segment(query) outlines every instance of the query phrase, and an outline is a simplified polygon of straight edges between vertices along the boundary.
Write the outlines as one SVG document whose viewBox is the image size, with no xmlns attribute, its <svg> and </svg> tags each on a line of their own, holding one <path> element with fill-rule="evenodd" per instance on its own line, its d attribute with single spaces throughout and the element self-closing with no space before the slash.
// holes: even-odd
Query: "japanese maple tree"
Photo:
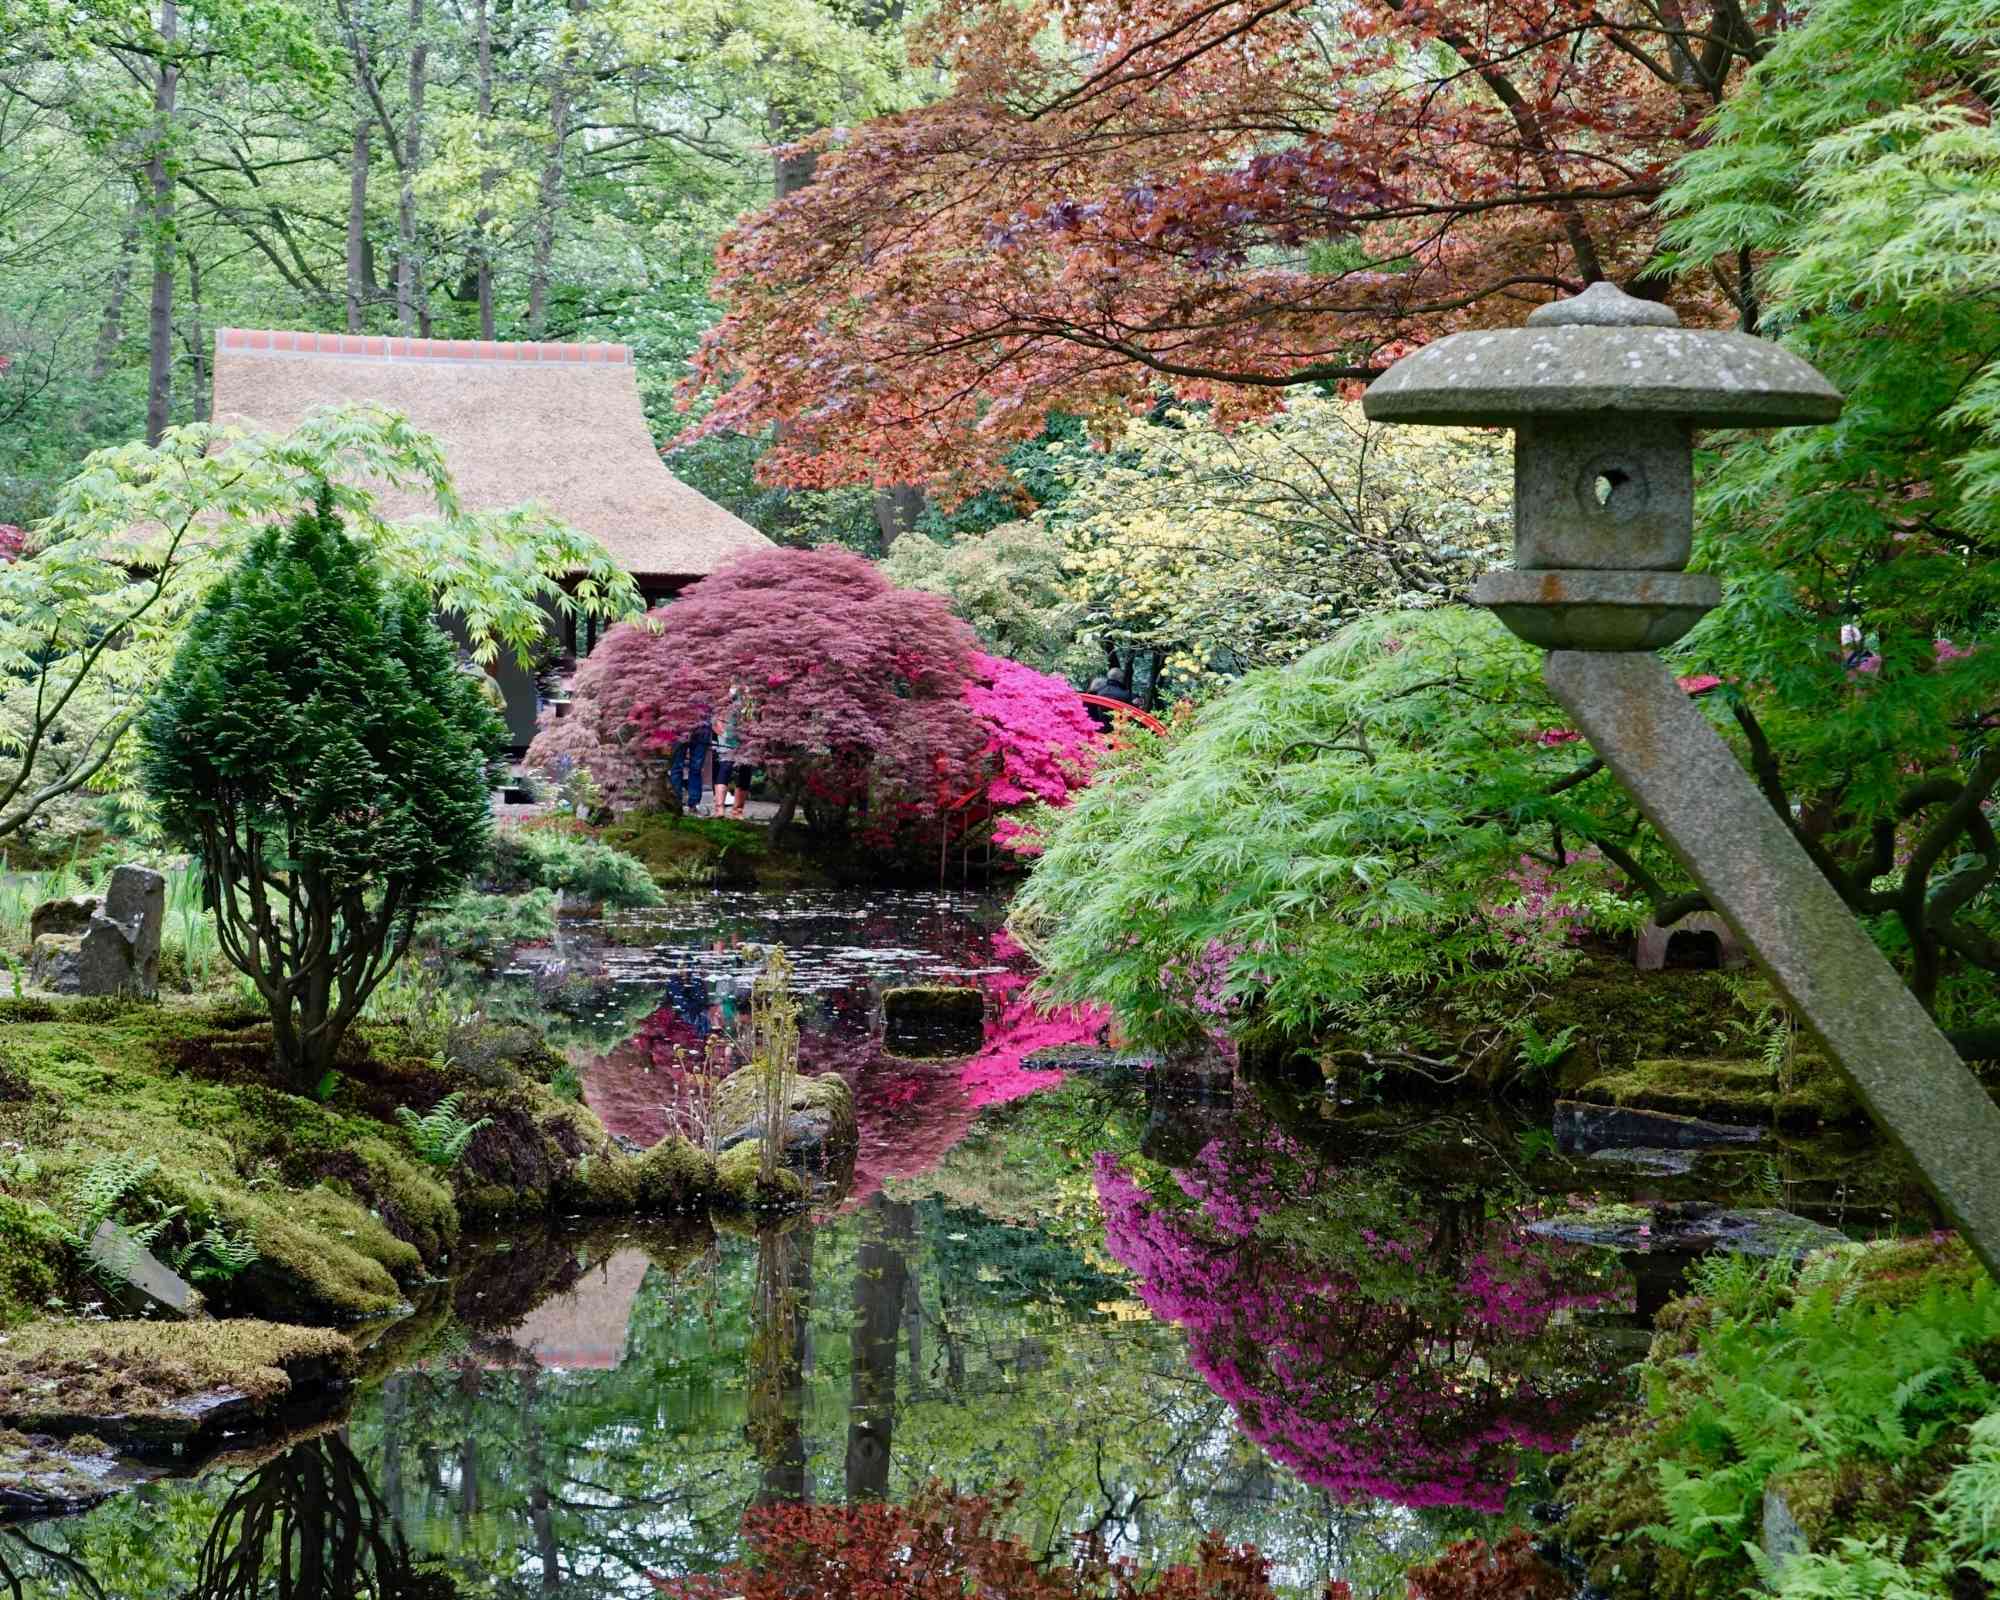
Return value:
<svg viewBox="0 0 2000 1600">
<path fill-rule="evenodd" d="M 663 758 L 689 730 L 724 708 L 733 687 L 742 693 L 737 759 L 767 769 L 780 801 L 773 832 L 783 834 L 802 805 L 818 825 L 838 828 L 859 808 L 876 831 L 930 811 L 968 781 L 988 736 L 965 698 L 975 640 L 940 596 L 893 587 L 869 561 L 848 551 L 776 549 L 733 562 L 642 621 L 613 628 L 578 675 L 571 711 L 539 736 L 529 758 L 540 765 L 563 753 L 611 773 L 630 774 L 634 760 Z"/>
<path fill-rule="evenodd" d="M 1723 0 L 1378 0 L 1341 8 L 1299 0 L 945 0 L 912 46 L 953 85 L 940 101 L 819 137 L 815 182 L 753 214 L 723 241 L 715 290 L 726 314 L 708 338 L 691 383 L 721 392 L 708 424 L 747 432 L 783 425 L 763 474 L 796 484 L 993 481 L 1003 455 L 1058 411 L 1099 421 L 1151 404 L 1163 385 L 1239 416 L 1296 383 L 1368 378 L 1409 345 L 1457 327 L 1516 321 L 1533 304 L 1607 276 L 1657 296 L 1667 284 L 1647 276 L 1666 171 L 1776 28 L 1780 9 Z M 1685 292 L 1734 298 L 1745 323 L 1755 320 L 1746 257 Z"/>
</svg>

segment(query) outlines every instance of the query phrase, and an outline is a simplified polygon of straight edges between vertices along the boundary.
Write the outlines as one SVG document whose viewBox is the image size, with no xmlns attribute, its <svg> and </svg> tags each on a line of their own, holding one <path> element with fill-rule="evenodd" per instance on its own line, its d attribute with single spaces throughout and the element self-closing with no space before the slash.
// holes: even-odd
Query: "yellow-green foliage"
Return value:
<svg viewBox="0 0 2000 1600">
<path fill-rule="evenodd" d="M 0 1412 L 15 1421 L 43 1415 L 144 1417 L 169 1414 L 176 1403 L 218 1390 L 235 1390 L 260 1403 L 281 1398 L 302 1378 L 348 1378 L 359 1368 L 354 1349 L 338 1333 L 250 1319 L 172 1324 L 143 1322 L 43 1322 L 12 1332 L 0 1347 Z"/>
<path fill-rule="evenodd" d="M 0 1326 L 10 1326 L 37 1313 L 56 1295 L 74 1268 L 74 1251 L 59 1218 L 44 1207 L 0 1193 Z"/>
<path fill-rule="evenodd" d="M 1719 1600 L 1742 1591 L 1756 1574 L 1744 1547 L 1757 1536 L 1766 1486 L 1781 1485 L 1815 1549 L 1831 1550 L 1842 1540 L 1884 1541 L 1913 1572 L 1937 1553 L 1924 1505 L 1967 1460 L 1968 1426 L 2000 1408 L 2000 1289 L 1956 1239 L 1924 1239 L 1826 1251 L 1797 1270 L 1716 1257 L 1697 1271 L 1694 1294 L 1668 1307 L 1642 1373 L 1645 1401 L 1587 1429 L 1568 1465 L 1566 1534 L 1589 1560 L 1592 1579 L 1611 1594 L 1662 1600 Z"/>
<path fill-rule="evenodd" d="M 1227 430 L 1207 410 L 1179 410 L 1166 420 L 1132 422 L 1108 456 L 1077 445 L 1069 452 L 1069 494 L 1041 518 L 1061 535 L 1080 603 L 1116 619 L 1121 638 L 1160 645 L 1182 686 L 1292 660 L 1358 614 L 1435 605 L 1462 596 L 1473 577 L 1504 555 L 1511 528 L 1511 453 L 1505 436 L 1479 430 L 1374 428 L 1351 402 L 1298 394 L 1275 417 Z"/>
</svg>

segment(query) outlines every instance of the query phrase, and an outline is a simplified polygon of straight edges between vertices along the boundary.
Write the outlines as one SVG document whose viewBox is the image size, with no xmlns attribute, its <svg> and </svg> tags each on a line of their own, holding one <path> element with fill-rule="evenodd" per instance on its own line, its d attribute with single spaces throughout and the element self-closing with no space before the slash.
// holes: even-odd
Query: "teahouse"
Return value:
<svg viewBox="0 0 2000 1600">
<path fill-rule="evenodd" d="M 285 433 L 322 405 L 371 402 L 397 410 L 441 442 L 461 500 L 467 510 L 493 510 L 532 502 L 599 540 L 638 584 L 649 605 L 663 601 L 733 557 L 770 546 L 763 534 L 677 479 L 662 462 L 642 412 L 631 350 L 625 345 L 464 341 L 222 328 L 216 334 L 213 415 L 218 422 Z M 510 733 L 522 745 L 533 736 L 538 696 L 534 679 L 509 658 L 494 669 L 507 701 Z M 570 620 L 558 625 L 563 656 L 589 654 L 595 631 Z M 382 508 L 392 517 L 421 515 L 425 508 L 411 496 L 384 495 Z"/>
</svg>

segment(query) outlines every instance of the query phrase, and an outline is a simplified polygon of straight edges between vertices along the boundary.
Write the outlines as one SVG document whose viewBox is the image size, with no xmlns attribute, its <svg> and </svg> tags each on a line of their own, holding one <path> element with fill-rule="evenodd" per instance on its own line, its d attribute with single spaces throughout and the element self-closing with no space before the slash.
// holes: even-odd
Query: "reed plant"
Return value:
<svg viewBox="0 0 2000 1600">
<path fill-rule="evenodd" d="M 785 1125 L 798 1072 L 800 1007 L 791 990 L 789 963 L 782 948 L 771 948 L 763 971 L 753 983 L 744 1053 L 761 1074 L 762 1104 L 762 1136 L 760 1146 L 760 1177 L 766 1185 L 774 1183 L 783 1155 Z"/>
</svg>

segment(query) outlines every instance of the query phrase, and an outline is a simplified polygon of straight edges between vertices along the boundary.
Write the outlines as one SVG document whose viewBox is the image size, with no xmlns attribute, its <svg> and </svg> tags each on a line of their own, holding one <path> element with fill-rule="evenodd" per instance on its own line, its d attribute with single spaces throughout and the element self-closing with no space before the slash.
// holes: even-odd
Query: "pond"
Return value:
<svg viewBox="0 0 2000 1600">
<path fill-rule="evenodd" d="M 1400 1573 L 1455 1538 L 1521 1518 L 1551 1496 L 1550 1466 L 1644 1348 L 1646 1319 L 1690 1259 L 1626 1237 L 1620 1250 L 1572 1242 L 1557 1219 L 1604 1202 L 1736 1199 L 1864 1234 L 1928 1223 L 1907 1177 L 1866 1149 L 1827 1142 L 1728 1153 L 1677 1176 L 1563 1159 L 1540 1122 L 1489 1110 L 1394 1118 L 1314 1097 L 1230 1099 L 1121 1069 L 1019 1099 L 1052 1076 L 1021 1065 L 1021 1047 L 1049 1039 L 1019 1001 L 1020 967 L 992 902 L 962 896 L 712 895 L 566 929 L 561 948 L 527 953 L 500 982 L 558 1011 L 590 1100 L 614 1129 L 645 1140 L 681 1119 L 663 1063 L 730 1025 L 761 946 L 785 945 L 806 1006 L 804 1060 L 856 1084 L 864 1141 L 854 1183 L 782 1228 L 741 1236 L 695 1221 L 475 1241 L 413 1316 L 381 1331 L 349 1409 L 203 1464 L 184 1462 L 85 1515 L 12 1529 L 0 1545 L 17 1596 L 649 1597 L 745 1558 L 745 1525 L 773 1506 L 912 1506 L 933 1481 L 1001 1501 L 997 1522 L 1039 1553 L 1063 1556 L 1079 1533 L 1149 1565 L 1187 1558 L 1206 1529 L 1262 1550 L 1282 1591 L 1315 1596 L 1335 1576 L 1363 1595 L 1402 1595 Z M 883 1051 L 875 1016 L 885 986 L 942 979 L 989 986 L 996 1023 L 977 1058 L 915 1062 Z"/>
</svg>

